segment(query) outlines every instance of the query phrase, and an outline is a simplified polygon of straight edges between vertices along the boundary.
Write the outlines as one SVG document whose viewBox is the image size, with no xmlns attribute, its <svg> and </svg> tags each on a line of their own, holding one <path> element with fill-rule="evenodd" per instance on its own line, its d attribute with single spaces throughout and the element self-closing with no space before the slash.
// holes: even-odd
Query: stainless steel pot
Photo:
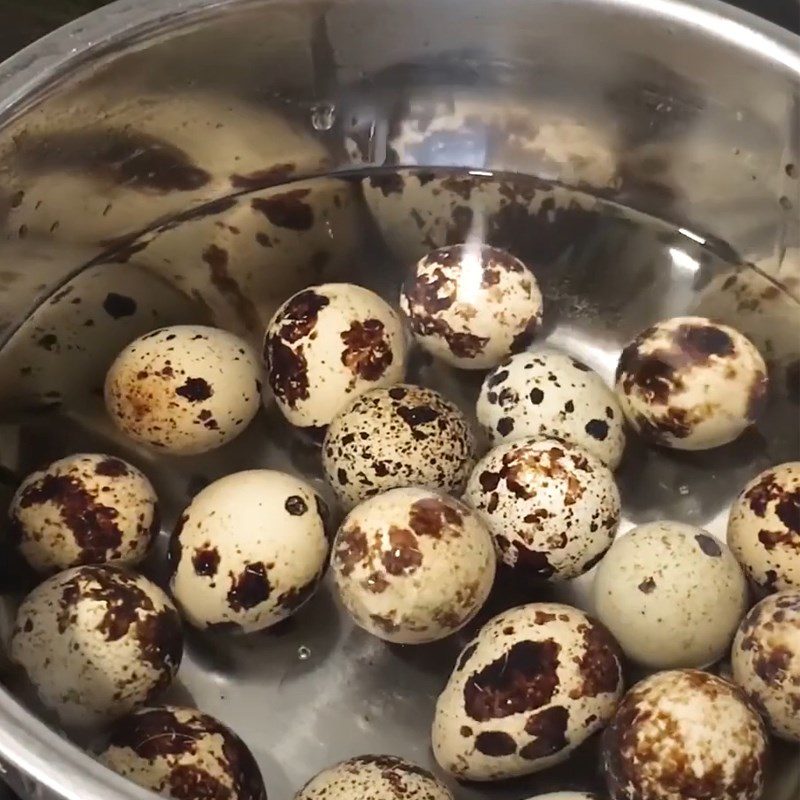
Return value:
<svg viewBox="0 0 800 800">
<path fill-rule="evenodd" d="M 1 465 L 18 474 L 47 456 L 92 446 L 129 453 L 107 425 L 94 393 L 110 358 L 127 340 L 159 323 L 207 317 L 256 339 L 265 317 L 289 292 L 322 277 L 347 275 L 380 286 L 387 282 L 375 257 L 364 257 L 363 225 L 382 241 L 382 257 L 404 263 L 429 244 L 409 222 L 413 209 L 439 201 L 413 192 L 360 191 L 354 182 L 329 178 L 304 184 L 319 215 L 313 229 L 264 257 L 248 192 L 269 197 L 272 184 L 376 166 L 459 167 L 479 180 L 488 173 L 536 175 L 540 199 L 514 231 L 533 231 L 529 245 L 548 264 L 575 242 L 585 242 L 547 281 L 564 314 L 553 334 L 607 374 L 625 337 L 651 318 L 694 308 L 728 318 L 768 349 L 777 386 L 775 403 L 758 439 L 705 459 L 640 460 L 624 480 L 644 482 L 629 523 L 656 512 L 724 529 L 724 509 L 740 483 L 765 464 L 799 457 L 793 379 L 800 340 L 800 267 L 798 263 L 800 40 L 782 30 L 712 0 L 689 3 L 667 0 L 504 0 L 488 4 L 477 0 L 124 0 L 65 27 L 0 65 L 0 318 L 5 344 L 0 356 Z M 454 644 L 414 654 L 389 651 L 353 632 L 322 596 L 287 635 L 213 646 L 192 638 L 179 700 L 192 700 L 234 725 L 257 751 L 273 799 L 289 800 L 292 788 L 330 761 L 378 747 L 427 761 L 426 711 L 453 657 Z M 150 796 L 109 773 L 39 719 L 10 669 L 0 699 L 0 773 L 26 797 L 86 800 Z M 174 516 L 196 482 L 265 460 L 315 474 L 313 462 L 284 430 L 276 428 L 215 458 L 176 462 L 132 453 L 154 476 Z M 110 291 L 134 298 L 137 314 L 114 316 L 89 334 L 52 299 L 67 280 L 99 314 Z M 511 800 L 592 780 L 588 756 L 578 766 L 524 785 L 460 794 Z M 611 250 L 587 248 L 598 220 L 621 208 L 648 221 L 646 234 L 622 237 Z M 775 286 L 778 300 L 767 307 L 724 295 L 727 263 L 758 262 L 759 271 L 746 271 L 752 296 Z M 800 789 L 797 751 L 786 748 L 768 800 L 792 800 Z M 472 220 L 492 221 L 503 201 L 487 187 L 465 199 Z M 446 373 L 428 376 L 467 398 L 475 388 Z M 665 260 L 675 230 L 689 259 Z M 210 246 L 227 253 L 224 271 L 212 262 Z M 447 236 L 434 220 L 426 236 Z"/>
</svg>

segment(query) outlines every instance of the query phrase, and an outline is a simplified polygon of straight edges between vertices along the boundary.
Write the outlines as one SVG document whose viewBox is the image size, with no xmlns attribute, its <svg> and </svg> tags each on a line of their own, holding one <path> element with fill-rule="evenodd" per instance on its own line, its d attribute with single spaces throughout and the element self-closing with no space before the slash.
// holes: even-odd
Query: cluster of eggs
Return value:
<svg viewBox="0 0 800 800">
<path fill-rule="evenodd" d="M 229 475 L 200 490 L 178 520 L 169 547 L 169 595 L 132 569 L 145 558 L 160 527 L 157 493 L 142 471 L 117 457 L 84 453 L 61 459 L 24 479 L 10 506 L 10 527 L 21 555 L 46 579 L 20 605 L 10 649 L 43 700 L 67 725 L 115 721 L 102 761 L 129 779 L 168 796 L 263 800 L 265 787 L 253 756 L 236 734 L 199 710 L 151 705 L 176 676 L 182 656 L 181 618 L 197 629 L 250 633 L 272 626 L 294 613 L 315 593 L 328 565 L 342 604 L 358 626 L 388 642 L 420 646 L 462 630 L 486 604 L 499 564 L 530 581 L 569 582 L 597 565 L 592 604 L 596 618 L 567 604 L 535 602 L 506 611 L 487 622 L 462 651 L 436 704 L 431 739 L 438 766 L 457 779 L 490 781 L 528 775 L 561 762 L 602 728 L 602 768 L 612 800 L 688 798 L 701 784 L 707 800 L 758 800 L 762 789 L 768 734 L 800 742 L 800 462 L 775 466 L 746 485 L 730 513 L 729 546 L 695 526 L 669 520 L 643 524 L 615 542 L 622 506 L 614 475 L 625 448 L 625 423 L 651 444 L 683 450 L 706 449 L 730 442 L 753 423 L 766 394 L 766 366 L 753 344 L 732 328 L 696 316 L 670 319 L 642 331 L 621 354 L 613 390 L 594 371 L 564 351 L 527 348 L 542 322 L 543 298 L 531 269 L 508 253 L 478 243 L 443 248 L 422 258 L 401 288 L 400 314 L 372 291 L 350 284 L 326 284 L 299 291 L 280 307 L 267 326 L 261 360 L 242 340 L 220 329 L 187 325 L 158 329 L 130 343 L 109 370 L 104 393 L 110 418 L 129 439 L 165 454 L 197 454 L 221 446 L 245 431 L 261 404 L 266 382 L 285 420 L 321 441 L 322 471 L 346 515 L 334 536 L 326 503 L 309 482 L 263 468 Z M 433 774 L 393 756 L 362 756 L 329 768 L 300 789 L 296 800 L 391 800 L 400 784 L 406 798 L 453 800 L 450 791 Z M 468 419 L 458 406 L 432 389 L 405 382 L 409 345 L 406 327 L 420 347 L 455 368 L 486 370 L 475 413 L 492 446 L 482 457 Z M 624 694 L 624 659 L 656 672 Z M 731 651 L 733 683 L 702 671 Z M 767 596 L 749 613 L 748 579 Z M 562 791 L 549 800 L 577 800 L 591 795 Z"/>
</svg>

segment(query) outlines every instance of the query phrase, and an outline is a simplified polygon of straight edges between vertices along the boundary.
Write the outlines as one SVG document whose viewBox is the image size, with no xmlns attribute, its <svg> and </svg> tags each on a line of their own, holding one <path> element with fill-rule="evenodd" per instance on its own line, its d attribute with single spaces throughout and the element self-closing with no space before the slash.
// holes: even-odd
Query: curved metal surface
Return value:
<svg viewBox="0 0 800 800">
<path fill-rule="evenodd" d="M 656 314 L 698 309 L 737 319 L 737 305 L 718 290 L 728 276 L 724 258 L 754 260 L 789 289 L 776 308 L 746 316 L 753 336 L 791 349 L 798 285 L 785 249 L 797 243 L 797 130 L 800 53 L 797 37 L 719 2 L 609 0 L 484 2 L 356 0 L 321 2 L 253 0 L 132 0 L 115 3 L 50 35 L 0 66 L 0 260 L 0 318 L 7 340 L 0 371 L 26 358 L 35 326 L 69 324 L 41 302 L 70 275 L 114 244 L 128 247 L 129 264 L 98 264 L 72 281 L 97 303 L 117 281 L 129 283 L 147 314 L 107 331 L 109 352 L 147 325 L 210 313 L 224 325 L 256 337 L 265 315 L 293 289 L 311 282 L 318 262 L 325 277 L 347 275 L 387 291 L 402 265 L 448 228 L 433 221 L 425 236 L 408 223 L 412 209 L 446 216 L 461 202 L 457 192 L 433 196 L 409 178 L 399 196 L 327 178 L 298 185 L 309 190 L 317 222 L 304 240 L 284 236 L 261 275 L 252 276 L 265 257 L 252 243 L 265 224 L 246 195 L 230 201 L 219 198 L 255 191 L 268 199 L 270 182 L 386 164 L 454 167 L 534 174 L 548 181 L 525 222 L 556 240 L 558 253 L 575 241 L 573 260 L 548 274 L 550 296 L 565 315 L 550 336 L 607 374 L 623 338 Z M 230 702 L 251 736 L 262 736 L 258 754 L 274 778 L 276 800 L 287 800 L 291 784 L 352 746 L 349 738 L 326 743 L 340 718 L 361 729 L 353 741 L 370 741 L 380 733 L 373 720 L 381 714 L 416 732 L 414 699 L 432 694 L 440 681 L 434 662 L 452 655 L 450 646 L 398 661 L 333 617 L 321 598 L 303 619 L 308 631 L 231 646 L 230 659 L 219 659 L 207 643 L 193 640 L 183 688 L 223 717 Z M 105 355 L 91 349 L 94 358 L 43 362 L 50 383 L 15 381 L 4 371 L 0 399 L 8 430 L 2 463 L 24 468 L 26 460 L 85 441 L 124 452 L 90 398 Z M 148 796 L 91 761 L 3 690 L 0 694 L 0 758 L 23 777 L 19 788 L 32 798 L 144 800 Z M 758 448 L 731 451 L 729 468 L 714 458 L 688 466 L 680 459 L 656 465 L 640 452 L 633 467 L 652 480 L 651 509 L 634 504 L 631 522 L 655 509 L 719 528 L 733 486 L 760 464 L 791 455 L 791 409 L 784 400 Z M 300 447 L 274 427 L 271 436 L 182 469 L 206 477 L 255 463 L 307 470 Z M 595 216 L 621 204 L 672 223 L 669 228 L 648 221 L 598 236 Z M 498 235 L 502 196 L 489 184 L 470 195 L 471 221 L 482 220 Z M 165 166 L 132 172 L 125 163 L 153 143 L 172 154 L 170 181 L 153 183 Z M 175 465 L 145 461 L 176 514 L 188 489 L 173 476 Z M 46 402 L 55 380 L 63 415 L 28 426 L 14 421 L 22 408 Z M 248 705 L 247 691 L 283 714 L 282 738 L 263 731 L 263 712 Z M 216 280 L 206 257 L 210 245 L 229 253 L 227 280 Z M 446 373 L 424 376 L 466 399 L 474 389 Z M 694 251 L 684 239 L 657 239 L 682 224 L 710 247 Z M 296 652 L 307 640 L 331 661 L 297 665 Z M 293 706 L 322 691 L 342 699 L 327 708 L 319 697 L 294 715 Z M 697 498 L 674 495 L 686 472 L 698 486 Z M 427 757 L 420 742 L 404 742 L 391 739 L 411 756 Z M 397 688 L 383 686 L 374 673 L 396 668 Z M 533 237 L 524 241 L 545 264 L 552 254 Z M 260 694 L 262 664 L 280 689 Z M 752 293 L 770 288 L 770 279 L 754 272 Z M 136 253 L 127 237 L 152 228 Z M 606 288 L 595 276 L 603 269 L 613 276 Z M 365 238 L 365 229 L 383 242 L 376 250 Z M 363 694 L 349 687 L 355 674 L 364 684 Z M 555 225 L 541 203 L 551 197 Z M 513 789 L 495 796 L 519 800 Z"/>
</svg>

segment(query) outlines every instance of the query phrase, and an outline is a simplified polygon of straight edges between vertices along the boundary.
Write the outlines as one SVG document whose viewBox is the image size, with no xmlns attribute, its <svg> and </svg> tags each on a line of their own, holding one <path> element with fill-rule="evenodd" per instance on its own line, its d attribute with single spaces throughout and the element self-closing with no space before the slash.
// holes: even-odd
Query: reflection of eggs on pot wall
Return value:
<svg viewBox="0 0 800 800">
<path fill-rule="evenodd" d="M 187 322 L 198 318 L 197 307 L 168 284 L 130 263 L 124 270 L 117 265 L 99 265 L 88 269 L 71 280 L 31 314 L 4 347 L 0 359 L 0 379 L 7 397 L 47 405 L 63 402 L 77 405 L 77 401 L 102 389 L 105 373 L 116 355 L 133 339 L 160 325 Z"/>
<path fill-rule="evenodd" d="M 270 317 L 285 298 L 305 286 L 335 279 L 352 270 L 359 235 L 355 185 L 349 182 L 332 179 L 317 179 L 310 182 L 297 182 L 288 187 L 263 190 L 225 203 L 208 215 L 193 218 L 160 233 L 137 256 L 137 261 L 206 305 L 214 316 L 215 323 L 252 338 L 260 337 Z"/>
<path fill-rule="evenodd" d="M 143 228 L 162 217 L 249 186 L 256 178 L 273 179 L 306 169 L 317 169 L 327 161 L 327 151 L 315 140 L 299 132 L 286 117 L 274 111 L 253 106 L 229 96 L 178 93 L 168 96 L 141 96 L 110 104 L 105 97 L 90 96 L 87 104 L 105 109 L 100 119 L 93 113 L 90 121 L 73 106 L 60 110 L 48 105 L 48 118 L 40 123 L 28 119 L 24 136 L 16 137 L 14 150 L 0 156 L 0 166 L 8 158 L 9 170 L 0 170 L 7 193 L 16 198 L 7 223 L 14 230 L 24 225 L 29 232 L 62 240 L 100 244 Z"/>
</svg>

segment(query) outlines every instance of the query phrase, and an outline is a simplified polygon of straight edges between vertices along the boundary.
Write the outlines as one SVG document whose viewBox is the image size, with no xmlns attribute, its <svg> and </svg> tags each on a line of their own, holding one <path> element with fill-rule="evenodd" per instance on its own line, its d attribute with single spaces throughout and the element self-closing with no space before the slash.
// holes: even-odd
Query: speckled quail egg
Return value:
<svg viewBox="0 0 800 800">
<path fill-rule="evenodd" d="M 440 766 L 460 779 L 486 781 L 509 778 L 537 772 L 566 760 L 572 751 L 611 718 L 623 688 L 620 650 L 606 628 L 579 610 L 558 603 L 536 603 L 509 610 L 492 619 L 462 652 L 442 694 L 438 698 L 432 732 L 433 752 Z"/>
<path fill-rule="evenodd" d="M 657 669 L 707 666 L 720 659 L 727 651 L 738 625 L 748 606 L 748 589 L 745 577 L 729 548 L 701 528 L 673 521 L 658 521 L 640 525 L 616 541 L 598 567 L 593 587 L 593 599 L 595 612 L 617 638 L 628 657 L 644 666 Z"/>
<path fill-rule="evenodd" d="M 180 619 L 171 601 L 159 587 L 144 577 L 111 566 L 81 566 L 60 573 L 44 582 L 25 598 L 18 611 L 10 648 L 12 660 L 23 667 L 43 703 L 56 712 L 64 723 L 81 725 L 100 722 L 122 715 L 151 700 L 171 683 L 179 667 L 183 646 Z"/>
<path fill-rule="evenodd" d="M 109 370 L 105 384 L 106 405 L 112 419 L 121 430 L 135 440 L 166 452 L 177 454 L 196 454 L 217 448 L 240 434 L 253 418 L 260 406 L 260 368 L 256 357 L 246 343 L 228 332 L 207 326 L 182 325 L 158 329 L 135 340 L 119 355 Z"/>
<path fill-rule="evenodd" d="M 392 387 L 373 390 L 358 397 L 332 421 L 327 431 L 322 450 L 323 465 L 327 479 L 344 506 L 348 508 L 369 497 L 392 488 L 407 486 L 420 486 L 460 495 L 474 462 L 474 439 L 468 422 L 458 407 L 433 390 L 413 385 L 400 384 Z"/>
<path fill-rule="evenodd" d="M 477 463 L 469 479 L 464 498 L 475 510 L 490 530 L 503 562 L 530 577 L 559 581 L 574 578 L 591 569 L 610 547 L 620 521 L 620 496 L 611 471 L 597 458 L 582 448 L 556 440 L 528 438 L 502 444 L 492 450 Z"/>
<path fill-rule="evenodd" d="M 731 442 L 755 421 L 765 399 L 767 388 L 766 366 L 756 347 L 737 330 L 702 317 L 676 317 L 659 323 L 641 332 L 622 352 L 616 371 L 616 388 L 621 407 L 633 427 L 645 438 L 654 443 L 682 450 L 700 450 L 712 448 Z"/>
<path fill-rule="evenodd" d="M 752 581 L 767 592 L 784 589 L 800 589 L 800 462 L 787 462 L 764 471 L 746 485 L 732 506 L 728 527 L 728 544 Z"/>
<path fill-rule="evenodd" d="M 513 355 L 485 377 L 477 404 L 477 417 L 494 443 L 531 436 L 555 437 L 583 447 L 613 469 L 619 465 L 625 445 L 623 426 L 624 417 L 613 392 L 592 369 L 565 353 L 550 348 Z"/>
<path fill-rule="evenodd" d="M 144 558 L 160 525 L 157 495 L 147 477 L 135 467 L 120 459 L 100 454 L 76 454 L 56 461 L 27 477 L 16 492 L 9 510 L 10 526 L 15 543 L 24 557 L 37 571 L 45 573 L 83 564 L 111 563 L 134 565 Z"/>
<path fill-rule="evenodd" d="M 261 774 L 255 759 L 245 743 L 232 731 L 213 717 L 193 709 L 162 706 L 141 709 L 117 721 L 111 731 L 108 744 L 100 756 L 101 762 L 124 777 L 165 797 L 196 800 L 266 800 L 267 796 Z"/>
<path fill-rule="evenodd" d="M 757 712 L 740 689 L 719 677 L 698 670 L 678 670 L 655 674 L 636 685 L 627 693 L 603 736 L 602 751 L 603 768 L 611 800 L 682 800 L 687 797 L 708 800 L 757 800 L 761 797 L 768 742 L 764 726 Z"/>
<path fill-rule="evenodd" d="M 367 289 L 348 283 L 332 283 L 308 288 L 294 295 L 281 306 L 268 325 L 264 342 L 263 355 L 271 388 L 280 409 L 289 422 L 299 427 L 318 428 L 326 425 L 354 398 L 367 390 L 391 385 L 404 379 L 406 363 L 406 342 L 400 319 L 393 309 L 377 295 Z"/>
<path fill-rule="evenodd" d="M 316 776 L 295 795 L 295 800 L 368 800 L 452 800 L 452 793 L 430 772 L 402 758 L 384 755 L 366 755 L 347 760 L 323 771 Z"/>
<path fill-rule="evenodd" d="M 341 525 L 333 547 L 332 570 L 342 602 L 358 625 L 382 639 L 403 644 L 419 644 L 441 639 L 460 629 L 478 612 L 488 596 L 495 575 L 496 559 L 491 537 L 476 514 L 454 499 L 438 492 L 418 487 L 394 489 L 365 501 L 350 512 Z"/>
<path fill-rule="evenodd" d="M 530 343 L 541 321 L 543 304 L 540 290 L 533 274 L 524 263 L 505 251 L 478 243 L 444 247 L 430 253 L 418 261 L 401 289 L 400 306 L 417 341 L 431 354 L 456 367 L 467 369 L 487 369 L 495 366 L 512 353 L 523 349 Z"/>
<path fill-rule="evenodd" d="M 731 657 L 734 680 L 741 686 L 763 714 L 770 728 L 780 737 L 800 742 L 800 590 L 778 592 L 764 599 L 751 610 L 742 622 L 734 640 Z"/>
<path fill-rule="evenodd" d="M 315 592 L 324 571 L 329 548 L 326 532 L 327 510 L 323 501 L 307 483 L 293 476 L 273 470 L 250 470 L 229 475 L 209 485 L 198 494 L 179 519 L 170 546 L 173 595 L 183 615 L 193 626 L 249 633 L 274 625 L 297 611 Z"/>
</svg>

